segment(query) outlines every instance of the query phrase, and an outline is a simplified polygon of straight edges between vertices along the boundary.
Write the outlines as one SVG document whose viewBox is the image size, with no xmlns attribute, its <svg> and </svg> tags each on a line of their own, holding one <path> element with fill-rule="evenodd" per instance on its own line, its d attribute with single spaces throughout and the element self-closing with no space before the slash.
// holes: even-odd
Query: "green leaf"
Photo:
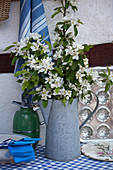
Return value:
<svg viewBox="0 0 113 170">
<path fill-rule="evenodd" d="M 76 37 L 78 33 L 78 30 L 75 24 L 74 26 L 74 33 L 75 37 Z"/>
<path fill-rule="evenodd" d="M 57 11 L 53 14 L 52 15 L 51 17 L 53 18 L 62 11 L 59 10 Z"/>
<path fill-rule="evenodd" d="M 11 45 L 7 47 L 2 51 L 6 51 L 15 46 L 16 45 Z"/>
<path fill-rule="evenodd" d="M 30 81 L 27 88 L 30 89 L 32 89 L 34 86 L 34 82 Z"/>
<path fill-rule="evenodd" d="M 56 41 L 53 45 L 54 48 L 56 48 L 58 44 L 57 43 Z"/>
<path fill-rule="evenodd" d="M 62 9 L 62 7 L 57 7 L 53 9 L 55 10 L 53 11 L 60 10 Z"/>
<path fill-rule="evenodd" d="M 33 90 L 28 93 L 30 94 L 37 94 L 37 91 Z"/>
<path fill-rule="evenodd" d="M 25 63 L 21 65 L 21 68 L 25 68 L 27 65 L 27 63 Z"/>
<path fill-rule="evenodd" d="M 44 40 L 48 46 L 49 48 L 50 51 L 51 49 L 51 43 L 46 40 Z"/>
<path fill-rule="evenodd" d="M 13 44 L 17 44 L 19 42 L 13 42 Z"/>
<path fill-rule="evenodd" d="M 30 73 L 26 72 L 24 75 L 24 77 L 27 77 L 27 79 L 30 75 Z"/>
<path fill-rule="evenodd" d="M 66 31 L 70 28 L 71 24 L 66 24 L 65 23 L 64 28 Z"/>
<path fill-rule="evenodd" d="M 65 101 L 66 102 L 67 101 L 65 98 L 61 100 L 65 107 L 66 107 Z"/>
<path fill-rule="evenodd" d="M 34 95 L 32 100 L 35 101 L 40 99 L 39 95 L 37 93 L 35 96 Z"/>
<path fill-rule="evenodd" d="M 27 90 L 26 88 L 23 92 L 23 93 L 24 98 L 27 94 Z"/>
<path fill-rule="evenodd" d="M 13 75 L 16 77 L 17 77 L 22 74 L 25 73 L 30 73 L 28 72 L 24 69 L 25 70 L 18 71 Z"/>
<path fill-rule="evenodd" d="M 12 57 L 14 53 L 12 52 L 11 51 L 10 58 Z"/>
<path fill-rule="evenodd" d="M 21 56 L 25 59 L 28 59 L 28 56 Z"/>
<path fill-rule="evenodd" d="M 36 62 L 41 63 L 41 60 L 36 60 Z"/>
<path fill-rule="evenodd" d="M 69 7 L 69 2 L 67 2 L 65 6 L 66 9 L 70 8 Z"/>
<path fill-rule="evenodd" d="M 73 6 L 70 2 L 70 5 L 73 11 L 75 12 L 75 9 L 77 11 L 78 10 L 76 6 Z"/>
<path fill-rule="evenodd" d="M 79 64 L 82 66 L 84 66 L 84 63 L 82 55 L 80 55 L 79 58 Z"/>
<path fill-rule="evenodd" d="M 18 79 L 20 80 L 17 80 L 18 83 L 22 83 L 22 80 Z"/>
<path fill-rule="evenodd" d="M 110 88 L 110 82 L 107 82 L 105 88 L 105 92 L 107 92 Z"/>
<path fill-rule="evenodd" d="M 23 85 L 22 86 L 22 91 L 26 89 L 27 88 L 29 83 L 27 82 L 29 81 L 24 81 Z"/>
<path fill-rule="evenodd" d="M 65 23 L 63 22 L 57 22 L 56 26 L 57 25 L 63 25 Z"/>
<path fill-rule="evenodd" d="M 11 62 L 11 65 L 14 65 L 16 61 L 19 57 L 20 56 L 14 56 Z"/>
<path fill-rule="evenodd" d="M 45 109 L 46 108 L 48 104 L 48 100 L 42 100 L 42 105 Z"/>
<path fill-rule="evenodd" d="M 59 88 L 55 88 L 55 92 L 58 93 L 59 92 Z"/>
<path fill-rule="evenodd" d="M 107 77 L 106 73 L 97 73 L 102 77 Z"/>
<path fill-rule="evenodd" d="M 110 75 L 110 70 L 107 66 L 108 76 Z"/>
<path fill-rule="evenodd" d="M 49 81 L 46 85 L 46 88 L 47 90 L 51 88 L 50 87 Z"/>
<path fill-rule="evenodd" d="M 77 22 L 81 24 L 83 24 L 80 20 L 79 18 Z"/>
<path fill-rule="evenodd" d="M 69 100 L 69 102 L 71 105 L 73 101 L 73 97 L 72 96 Z"/>
<path fill-rule="evenodd" d="M 22 47 L 24 48 L 20 49 L 24 51 L 29 50 L 30 46 L 26 45 L 28 46 Z"/>
<path fill-rule="evenodd" d="M 84 47 L 84 52 L 91 50 L 89 49 L 94 47 L 92 46 L 94 45 L 89 45 L 85 44 L 83 45 Z"/>
<path fill-rule="evenodd" d="M 65 75 L 62 73 L 62 70 L 60 68 L 56 67 L 55 69 L 61 76 Z"/>
</svg>

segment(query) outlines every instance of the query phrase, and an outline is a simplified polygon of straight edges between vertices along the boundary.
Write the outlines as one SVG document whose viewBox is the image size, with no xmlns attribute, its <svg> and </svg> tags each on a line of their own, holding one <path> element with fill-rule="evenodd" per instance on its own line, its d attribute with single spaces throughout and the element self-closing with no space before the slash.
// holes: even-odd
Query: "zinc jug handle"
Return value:
<svg viewBox="0 0 113 170">
<path fill-rule="evenodd" d="M 93 111 L 86 119 L 80 126 L 79 129 L 81 129 L 86 123 L 93 115 L 96 111 L 98 107 L 99 103 L 99 101 L 98 97 L 95 93 L 91 91 L 91 93 L 93 93 L 95 95 L 96 99 L 97 102 L 95 107 Z"/>
</svg>

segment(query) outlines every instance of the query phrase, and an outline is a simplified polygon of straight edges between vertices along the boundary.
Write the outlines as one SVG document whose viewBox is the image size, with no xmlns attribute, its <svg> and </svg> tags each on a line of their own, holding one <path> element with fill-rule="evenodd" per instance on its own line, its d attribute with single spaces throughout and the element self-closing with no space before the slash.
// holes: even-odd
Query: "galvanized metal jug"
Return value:
<svg viewBox="0 0 113 170">
<path fill-rule="evenodd" d="M 39 101 L 39 105 L 41 109 L 45 121 L 46 127 L 46 135 L 45 152 L 45 156 L 53 160 L 62 161 L 68 161 L 73 160 L 77 158 L 81 155 L 80 148 L 80 129 L 88 120 L 92 115 L 97 108 L 98 106 L 98 98 L 97 100 L 97 104 L 93 112 L 81 126 L 79 128 L 79 124 L 78 105 L 78 98 L 76 98 L 72 101 L 74 102 L 71 104 L 67 101 L 66 103 L 66 107 L 65 108 L 61 100 L 49 99 L 48 102 L 48 106 L 45 108 L 43 108 L 42 103 L 43 102 Z"/>
</svg>

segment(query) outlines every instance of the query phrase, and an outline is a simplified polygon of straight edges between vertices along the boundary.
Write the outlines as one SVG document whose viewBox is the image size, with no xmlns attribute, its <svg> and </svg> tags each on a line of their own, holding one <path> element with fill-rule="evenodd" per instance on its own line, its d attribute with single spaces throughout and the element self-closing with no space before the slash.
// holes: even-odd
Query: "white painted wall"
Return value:
<svg viewBox="0 0 113 170">
<path fill-rule="evenodd" d="M 76 14 L 78 18 L 82 19 L 81 20 L 84 24 L 79 27 L 79 35 L 78 37 L 81 42 L 91 44 L 97 44 L 101 43 L 112 42 L 113 40 L 113 0 L 79 0 L 78 11 Z M 9 19 L 4 21 L 0 21 L 0 53 L 7 46 L 14 42 L 18 40 L 19 17 L 19 6 L 20 2 L 18 1 L 12 1 L 11 4 L 9 16 Z M 53 19 L 51 19 L 51 14 L 53 14 L 53 9 L 59 4 L 59 0 L 58 1 L 50 0 L 43 0 L 47 19 L 51 40 L 53 39 L 53 32 L 56 21 L 58 21 L 60 17 L 61 16 L 58 16 Z"/>
<path fill-rule="evenodd" d="M 95 44 L 111 42 L 113 41 L 113 0 L 79 0 L 78 13 L 76 14 L 78 18 L 80 18 L 84 25 L 80 26 L 79 30 L 79 34 L 78 38 L 81 42 L 91 44 Z M 13 117 L 16 110 L 18 110 L 18 107 L 12 104 L 12 101 L 15 100 L 20 101 L 20 96 L 21 92 L 19 84 L 17 84 L 16 79 L 17 78 L 14 78 L 13 74 L 0 74 L 0 133 L 11 133 L 12 131 L 12 127 Z M 7 46 L 14 42 L 18 40 L 19 17 L 19 6 L 20 2 L 18 1 L 12 1 L 10 10 L 9 19 L 4 21 L 0 21 L 0 53 L 3 53 L 3 49 Z M 51 38 L 52 41 L 53 37 L 53 31 L 56 21 L 60 19 L 59 18 L 58 15 L 55 19 L 51 19 L 51 15 L 53 12 L 53 8 L 57 6 L 59 2 L 56 2 L 52 0 L 43 0 L 49 29 Z M 41 128 L 41 135 L 44 140 L 44 134 L 45 128 L 43 125 Z"/>
<path fill-rule="evenodd" d="M 16 111 L 16 110 L 20 109 L 15 105 L 11 102 L 15 100 L 20 101 L 20 97 L 21 91 L 19 84 L 16 82 L 16 78 L 12 75 L 14 74 L 0 74 L 0 133 L 11 133 L 12 131 L 12 126 L 14 114 Z"/>
</svg>

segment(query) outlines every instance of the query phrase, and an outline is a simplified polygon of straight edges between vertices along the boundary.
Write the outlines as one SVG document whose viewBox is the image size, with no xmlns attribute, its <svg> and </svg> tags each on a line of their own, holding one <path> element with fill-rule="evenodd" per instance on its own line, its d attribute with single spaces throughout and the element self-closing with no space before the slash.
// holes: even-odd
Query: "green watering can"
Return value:
<svg viewBox="0 0 113 170">
<path fill-rule="evenodd" d="M 20 102 L 13 101 L 12 103 L 17 105 L 21 108 L 17 111 L 16 112 L 14 116 L 13 123 L 13 133 L 22 134 L 28 136 L 32 138 L 39 138 L 40 136 L 40 122 L 39 117 L 36 111 L 33 110 L 33 107 L 29 107 L 25 105 L 24 105 Z M 37 143 L 33 146 L 35 147 L 37 144 Z"/>
</svg>

